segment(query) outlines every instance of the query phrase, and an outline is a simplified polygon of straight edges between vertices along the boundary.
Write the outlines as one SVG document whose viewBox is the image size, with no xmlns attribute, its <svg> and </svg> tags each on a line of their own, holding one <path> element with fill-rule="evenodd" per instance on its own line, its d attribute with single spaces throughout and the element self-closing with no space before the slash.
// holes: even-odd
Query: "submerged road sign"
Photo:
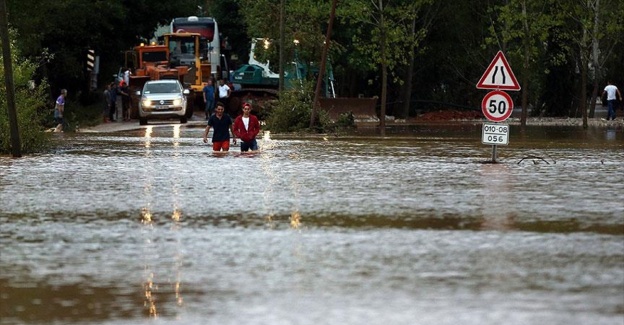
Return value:
<svg viewBox="0 0 624 325">
<path fill-rule="evenodd" d="M 499 51 L 494 58 L 477 84 L 475 88 L 482 89 L 487 89 L 510 90 L 517 91 L 521 89 L 519 84 L 502 51 Z"/>
</svg>

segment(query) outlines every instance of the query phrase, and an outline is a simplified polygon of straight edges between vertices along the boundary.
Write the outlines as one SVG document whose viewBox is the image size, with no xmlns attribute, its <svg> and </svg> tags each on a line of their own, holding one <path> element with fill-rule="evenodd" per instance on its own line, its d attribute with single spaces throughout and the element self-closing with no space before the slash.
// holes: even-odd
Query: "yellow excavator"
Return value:
<svg viewBox="0 0 624 325">
<path fill-rule="evenodd" d="M 187 69 L 187 73 L 183 77 L 182 83 L 187 87 L 191 89 L 194 97 L 195 104 L 198 106 L 203 106 L 203 96 L 202 91 L 205 84 L 211 77 L 212 62 L 210 60 L 209 51 L 206 46 L 206 43 L 201 41 L 201 35 L 197 33 L 176 32 L 178 33 L 172 33 L 164 34 L 164 45 L 168 50 L 170 54 L 169 59 L 169 65 L 173 68 L 179 68 L 183 67 Z"/>
</svg>

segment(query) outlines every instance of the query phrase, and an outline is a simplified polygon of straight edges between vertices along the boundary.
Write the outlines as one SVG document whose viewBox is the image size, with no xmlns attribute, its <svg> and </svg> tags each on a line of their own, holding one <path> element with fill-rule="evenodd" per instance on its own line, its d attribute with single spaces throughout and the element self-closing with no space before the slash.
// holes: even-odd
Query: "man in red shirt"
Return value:
<svg viewBox="0 0 624 325">
<path fill-rule="evenodd" d="M 257 136 L 260 130 L 260 124 L 256 116 L 251 114 L 251 104 L 245 103 L 242 110 L 243 114 L 238 116 L 235 120 L 233 126 L 233 132 L 236 137 L 240 138 L 241 142 L 241 152 L 245 152 L 250 150 L 254 151 L 258 150 L 257 142 L 255 137 Z"/>
</svg>

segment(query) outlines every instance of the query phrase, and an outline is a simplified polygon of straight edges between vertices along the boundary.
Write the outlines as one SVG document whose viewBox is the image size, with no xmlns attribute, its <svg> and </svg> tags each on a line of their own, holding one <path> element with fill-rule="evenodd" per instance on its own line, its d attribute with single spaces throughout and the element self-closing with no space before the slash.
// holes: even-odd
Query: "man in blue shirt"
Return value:
<svg viewBox="0 0 624 325">
<path fill-rule="evenodd" d="M 112 82 L 110 85 L 110 106 L 108 111 L 109 119 L 110 122 L 115 122 L 117 96 L 119 91 L 116 83 Z"/>
<path fill-rule="evenodd" d="M 230 132 L 232 132 L 233 143 L 236 144 L 236 139 L 232 127 L 233 122 L 231 118 L 228 114 L 224 114 L 224 103 L 218 102 L 215 110 L 215 114 L 210 116 L 203 137 L 203 143 L 208 143 L 207 137 L 211 128 L 213 128 L 213 134 L 212 139 L 213 147 L 213 151 L 229 151 L 230 143 Z"/>
<path fill-rule="evenodd" d="M 67 90 L 62 88 L 60 96 L 57 99 L 55 103 L 54 118 L 57 124 L 57 125 L 54 131 L 57 132 L 63 132 L 63 129 L 65 125 L 64 115 L 65 103 L 65 99 L 67 94 Z"/>
<path fill-rule="evenodd" d="M 213 110 L 214 110 L 215 94 L 215 88 L 214 88 L 212 79 L 209 79 L 207 84 L 204 86 L 203 91 L 203 97 L 205 104 L 205 105 L 206 120 L 208 120 L 212 114 Z"/>
</svg>

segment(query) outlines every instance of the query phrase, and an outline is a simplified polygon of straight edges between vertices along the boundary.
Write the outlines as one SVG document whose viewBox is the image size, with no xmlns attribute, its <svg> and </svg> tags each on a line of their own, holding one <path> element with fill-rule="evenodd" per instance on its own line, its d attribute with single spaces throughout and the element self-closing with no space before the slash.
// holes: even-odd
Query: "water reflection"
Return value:
<svg viewBox="0 0 624 325">
<path fill-rule="evenodd" d="M 609 141 L 614 141 L 616 140 L 617 132 L 616 128 L 608 128 L 606 131 L 606 140 Z"/>
<path fill-rule="evenodd" d="M 181 267 L 183 263 L 182 244 L 178 233 L 182 227 L 182 220 L 183 214 L 180 205 L 180 171 L 174 169 L 162 171 L 156 163 L 157 159 L 152 142 L 153 129 L 150 125 L 145 131 L 144 142 L 144 152 L 143 156 L 147 158 L 141 166 L 143 184 L 143 206 L 140 211 L 141 222 L 143 226 L 144 244 L 144 281 L 142 286 L 144 290 L 144 306 L 150 318 L 158 318 L 160 312 L 158 306 L 159 296 L 164 297 L 167 291 L 161 293 L 161 285 L 173 278 L 173 282 L 170 283 L 177 308 L 182 307 L 184 301 L 181 288 L 182 279 Z M 168 194 L 172 204 L 170 217 L 171 223 L 170 230 L 174 240 L 173 248 L 162 251 L 162 246 L 158 244 L 161 223 L 155 222 L 152 207 L 154 203 L 154 191 L 165 190 Z M 178 165 L 177 160 L 181 159 L 181 134 L 180 125 L 173 125 L 171 141 L 171 159 L 174 165 Z M 161 253 L 173 254 L 172 270 L 168 270 L 167 265 L 159 262 Z M 155 187 L 156 178 L 164 172 L 168 180 L 171 189 L 163 189 L 161 184 Z M 186 172 L 185 168 L 181 172 Z"/>
<path fill-rule="evenodd" d="M 508 230 L 513 229 L 513 221 L 516 211 L 514 208 L 514 200 L 512 187 L 515 182 L 512 177 L 513 174 L 508 165 L 502 164 L 483 164 L 480 166 L 481 182 L 481 186 L 483 190 L 482 199 L 482 203 L 483 220 L 482 229 L 489 230 Z"/>
<path fill-rule="evenodd" d="M 272 163 L 276 156 L 269 150 L 275 149 L 275 142 L 270 139 L 270 132 L 265 131 L 261 142 L 259 145 L 259 150 L 263 153 L 260 157 L 261 177 L 263 176 L 265 180 L 263 183 L 263 193 L 262 197 L 263 201 L 263 210 L 268 227 L 274 227 L 273 218 L 275 209 L 273 207 L 275 201 L 273 188 L 278 184 L 279 178 L 278 174 L 275 170 L 275 164 Z"/>
<path fill-rule="evenodd" d="M 145 136 L 144 134 L 145 141 L 145 145 L 144 143 L 145 148 L 150 148 L 151 146 L 151 138 L 153 130 L 153 126 L 147 126 L 145 129 Z"/>
</svg>

